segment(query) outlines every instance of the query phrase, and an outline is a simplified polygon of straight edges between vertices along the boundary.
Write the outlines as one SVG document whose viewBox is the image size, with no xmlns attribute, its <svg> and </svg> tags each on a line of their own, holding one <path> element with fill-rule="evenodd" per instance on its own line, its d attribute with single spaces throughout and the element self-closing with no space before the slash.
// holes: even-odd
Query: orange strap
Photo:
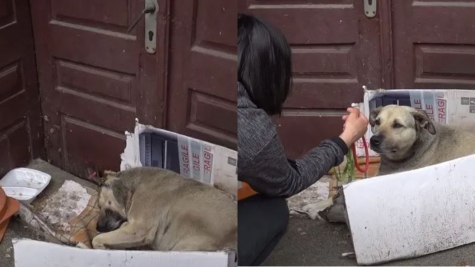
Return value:
<svg viewBox="0 0 475 267">
<path fill-rule="evenodd" d="M 258 193 L 251 188 L 247 183 L 242 182 L 242 186 L 239 190 L 238 188 L 238 201 L 249 197 L 254 195 Z"/>
<path fill-rule="evenodd" d="M 363 170 L 359 165 L 359 164 L 357 160 L 356 148 L 355 144 L 352 144 L 352 150 L 354 162 L 354 164 L 357 170 L 364 174 L 366 178 L 369 168 L 370 161 L 368 147 L 366 140 L 364 136 L 362 136 L 362 140 L 365 153 L 365 167 Z"/>
</svg>

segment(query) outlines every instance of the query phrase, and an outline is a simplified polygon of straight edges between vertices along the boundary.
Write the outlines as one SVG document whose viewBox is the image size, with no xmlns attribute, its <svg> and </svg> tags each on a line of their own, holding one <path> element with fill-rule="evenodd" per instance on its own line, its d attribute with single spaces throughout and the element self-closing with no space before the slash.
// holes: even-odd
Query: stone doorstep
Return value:
<svg viewBox="0 0 475 267">
<path fill-rule="evenodd" d="M 0 254 L 5 257 L 0 256 L 0 266 L 5 267 L 14 267 L 13 239 L 23 239 L 23 238 L 59 244 L 63 244 L 55 237 L 47 233 L 38 225 L 29 225 L 26 221 L 22 220 L 20 216 L 16 215 L 10 220 L 5 237 L 0 244 Z M 27 167 L 48 173 L 53 177 L 48 187 L 31 203 L 30 209 L 34 209 L 40 205 L 44 205 L 45 201 L 61 187 L 66 180 L 72 180 L 91 190 L 95 190 L 97 186 L 87 181 L 83 180 L 68 173 L 40 159 L 36 159 L 30 163 Z"/>
<path fill-rule="evenodd" d="M 50 174 L 52 178 L 50 184 L 45 189 L 30 205 L 27 210 L 22 210 L 22 218 L 17 218 L 29 228 L 34 231 L 39 235 L 42 235 L 46 241 L 59 244 L 63 244 L 55 237 L 46 231 L 37 223 L 29 223 L 23 219 L 25 219 L 25 214 L 31 218 L 31 213 L 36 213 L 43 208 L 52 195 L 58 191 L 65 181 L 70 180 L 76 182 L 85 188 L 90 193 L 97 191 L 98 187 L 94 184 L 83 179 L 77 177 L 67 172 L 60 169 L 41 159 L 34 159 L 27 167 Z"/>
</svg>

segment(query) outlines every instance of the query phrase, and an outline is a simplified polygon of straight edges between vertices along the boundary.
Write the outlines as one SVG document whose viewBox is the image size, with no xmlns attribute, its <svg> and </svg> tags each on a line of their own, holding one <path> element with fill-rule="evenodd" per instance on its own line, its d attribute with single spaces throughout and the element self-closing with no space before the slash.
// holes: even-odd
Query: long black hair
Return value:
<svg viewBox="0 0 475 267">
<path fill-rule="evenodd" d="M 256 106 L 265 110 L 268 115 L 281 115 L 282 111 L 282 106 L 288 95 L 291 85 L 292 68 L 291 63 L 291 49 L 286 39 L 283 34 L 271 25 L 264 21 L 253 16 L 244 14 L 238 14 L 238 80 L 244 87 L 252 100 Z"/>
</svg>

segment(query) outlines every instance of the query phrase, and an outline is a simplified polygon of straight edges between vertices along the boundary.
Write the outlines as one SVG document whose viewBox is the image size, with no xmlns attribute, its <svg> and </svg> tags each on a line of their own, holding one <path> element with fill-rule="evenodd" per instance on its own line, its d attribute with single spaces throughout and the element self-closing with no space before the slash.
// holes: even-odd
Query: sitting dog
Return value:
<svg viewBox="0 0 475 267">
<path fill-rule="evenodd" d="M 165 251 L 235 251 L 237 246 L 237 203 L 228 193 L 194 180 L 185 178 L 174 172 L 159 168 L 139 167 L 116 173 L 110 172 L 105 172 L 104 182 L 100 189 L 98 204 L 101 210 L 97 225 L 97 230 L 102 233 L 93 238 L 92 243 L 94 249 L 131 249 L 143 247 L 149 247 L 154 250 Z"/>
<path fill-rule="evenodd" d="M 370 146 L 372 150 L 380 154 L 381 161 L 378 175 L 382 175 L 412 170 L 440 163 L 462 157 L 470 155 L 475 153 L 475 133 L 470 132 L 459 127 L 433 123 L 425 111 L 420 111 L 411 107 L 403 106 L 389 105 L 372 110 L 369 121 L 374 128 L 374 134 L 370 140 Z"/>
<path fill-rule="evenodd" d="M 379 154 L 381 159 L 378 175 L 383 175 L 412 170 L 448 161 L 473 154 L 475 154 L 475 133 L 469 131 L 467 126 L 443 125 L 432 122 L 426 112 L 406 106 L 389 105 L 373 109 L 370 114 L 369 122 L 374 129 L 374 133 L 370 140 L 370 148 Z M 328 206 L 318 206 L 324 209 L 318 213 L 323 219 L 332 222 L 346 222 L 346 212 L 343 195 L 341 191 L 332 200 L 321 204 Z"/>
</svg>

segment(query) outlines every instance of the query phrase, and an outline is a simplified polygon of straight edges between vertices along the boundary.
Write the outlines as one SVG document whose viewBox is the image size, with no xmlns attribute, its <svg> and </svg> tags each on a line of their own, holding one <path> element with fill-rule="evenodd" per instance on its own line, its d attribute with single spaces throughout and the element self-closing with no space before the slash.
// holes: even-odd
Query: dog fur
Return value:
<svg viewBox="0 0 475 267">
<path fill-rule="evenodd" d="M 379 154 L 381 159 L 378 175 L 383 175 L 412 170 L 433 165 L 469 155 L 475 154 L 475 133 L 469 130 L 475 130 L 475 125 L 444 125 L 432 122 L 427 113 L 407 106 L 389 105 L 373 109 L 370 114 L 369 121 L 375 132 L 370 140 L 370 148 Z M 318 212 L 319 216 L 326 221 L 339 223 L 347 221 L 346 207 L 342 190 L 340 190 L 326 208 Z"/>
<path fill-rule="evenodd" d="M 143 247 L 149 247 L 154 250 L 165 251 L 235 251 L 237 246 L 237 204 L 230 194 L 194 180 L 185 178 L 176 173 L 164 169 L 147 167 L 139 167 L 116 173 L 110 172 L 105 172 L 105 181 L 99 192 L 99 205 L 101 210 L 97 226 L 98 230 L 112 231 L 97 235 L 92 241 L 93 249 L 131 249 Z M 119 225 L 118 229 L 112 230 Z"/>
<path fill-rule="evenodd" d="M 420 111 L 408 106 L 389 105 L 371 110 L 369 121 L 374 128 L 374 133 L 370 140 L 370 146 L 372 150 L 380 154 L 381 159 L 379 171 L 378 175 L 383 175 L 412 170 L 444 162 L 458 158 L 470 155 L 475 153 L 475 134 L 467 130 L 469 127 L 460 125 L 456 126 L 444 125 L 433 123 L 425 111 Z"/>
</svg>

